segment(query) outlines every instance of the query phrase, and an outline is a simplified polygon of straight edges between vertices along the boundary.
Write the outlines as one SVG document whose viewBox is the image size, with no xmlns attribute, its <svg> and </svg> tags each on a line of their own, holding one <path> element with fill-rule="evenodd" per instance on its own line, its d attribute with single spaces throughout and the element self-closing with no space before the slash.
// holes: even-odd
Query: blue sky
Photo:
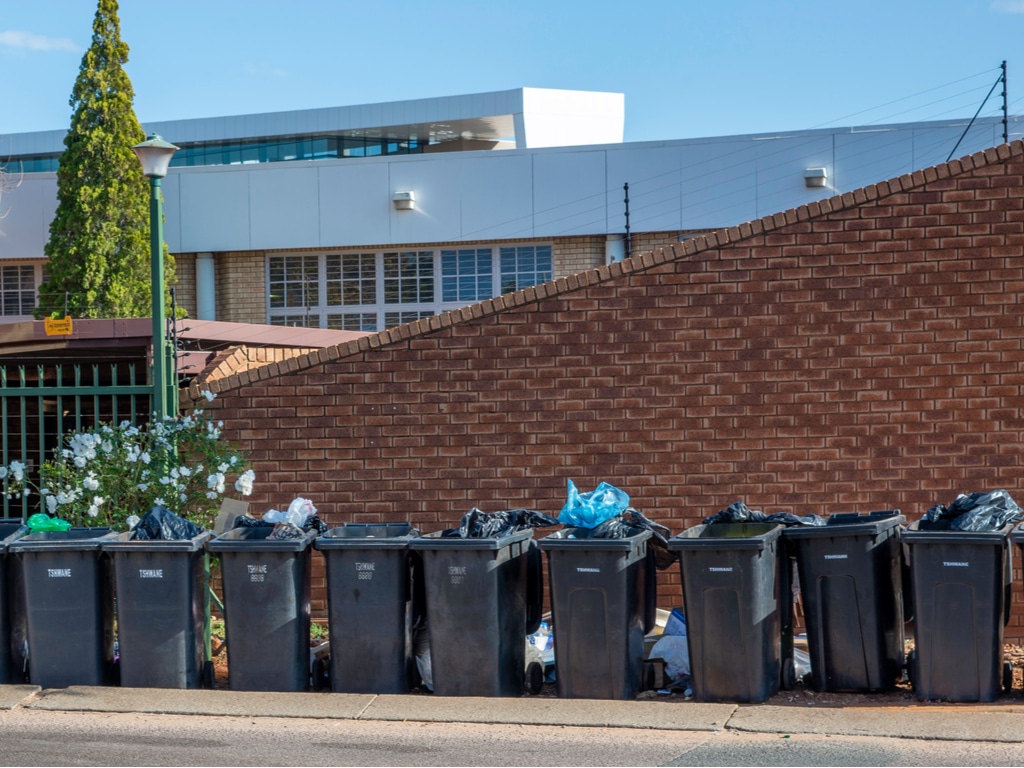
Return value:
<svg viewBox="0 0 1024 768">
<path fill-rule="evenodd" d="M 123 40 L 132 48 L 127 70 L 135 89 L 135 110 L 141 122 L 380 102 L 526 87 L 614 91 L 626 94 L 626 141 L 641 141 L 967 117 L 975 113 L 997 77 L 1000 61 L 1007 60 L 1010 112 L 1024 112 L 1024 0 L 863 0 L 859 2 L 742 0 L 617 0 L 522 0 L 501 4 L 469 0 L 393 0 L 383 3 L 313 0 L 181 0 L 156 3 L 151 0 L 121 0 L 119 12 Z M 90 37 L 95 0 L 0 0 L 1 134 L 67 128 L 70 116 L 69 95 Z M 981 115 L 999 115 L 1001 100 L 998 87 Z"/>
</svg>

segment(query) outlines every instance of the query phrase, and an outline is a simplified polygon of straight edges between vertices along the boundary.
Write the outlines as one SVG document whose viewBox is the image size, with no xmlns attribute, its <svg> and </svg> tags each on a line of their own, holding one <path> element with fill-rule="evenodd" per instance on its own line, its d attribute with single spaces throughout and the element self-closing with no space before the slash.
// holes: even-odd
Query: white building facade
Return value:
<svg viewBox="0 0 1024 768">
<path fill-rule="evenodd" d="M 356 330 L 378 330 L 622 258 L 627 248 L 634 253 L 714 229 L 731 226 L 946 161 L 955 146 L 959 157 L 1003 142 L 1001 120 L 965 120 L 638 143 L 623 143 L 624 101 L 622 94 L 525 89 L 354 107 L 143 124 L 181 148 L 164 183 L 167 244 L 178 262 L 177 302 L 198 318 Z M 43 268 L 43 250 L 56 206 L 56 171 L 64 131 L 7 136 L 8 171 L 18 186 L 4 193 L 0 237 L 0 310 L 4 320 L 22 320 L 30 313 Z M 1007 126 L 1012 137 L 1020 132 L 1018 117 Z"/>
</svg>

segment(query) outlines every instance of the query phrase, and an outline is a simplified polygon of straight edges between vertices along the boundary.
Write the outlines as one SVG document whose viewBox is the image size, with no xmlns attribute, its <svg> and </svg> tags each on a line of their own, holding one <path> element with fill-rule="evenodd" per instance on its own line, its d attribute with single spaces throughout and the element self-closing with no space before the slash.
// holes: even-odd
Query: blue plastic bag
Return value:
<svg viewBox="0 0 1024 768">
<path fill-rule="evenodd" d="M 568 526 L 584 528 L 594 528 L 602 523 L 623 513 L 629 507 L 629 495 L 605 482 L 601 482 L 595 490 L 585 493 L 579 493 L 571 478 L 568 482 L 568 498 L 558 517 L 558 522 Z"/>
</svg>

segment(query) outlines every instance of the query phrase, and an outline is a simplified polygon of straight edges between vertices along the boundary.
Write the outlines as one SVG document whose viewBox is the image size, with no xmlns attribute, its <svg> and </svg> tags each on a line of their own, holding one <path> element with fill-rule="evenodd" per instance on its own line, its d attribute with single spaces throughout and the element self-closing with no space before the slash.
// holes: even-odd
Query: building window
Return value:
<svg viewBox="0 0 1024 768">
<path fill-rule="evenodd" d="M 0 315 L 7 317 L 14 316 L 31 316 L 36 304 L 36 267 L 32 265 L 6 265 L 0 268 Z"/>
<path fill-rule="evenodd" d="M 381 330 L 488 299 L 505 292 L 519 289 L 552 279 L 552 249 L 550 245 L 523 245 L 452 248 L 433 250 L 274 255 L 267 258 L 268 301 L 267 314 L 271 324 L 365 331 Z"/>
<path fill-rule="evenodd" d="M 275 308 L 293 308 L 314 307 L 319 304 L 318 263 L 318 256 L 290 256 L 288 257 L 271 257 L 269 264 L 269 279 L 270 307 Z"/>
<path fill-rule="evenodd" d="M 417 251 L 417 252 L 383 253 L 383 277 L 384 303 L 391 304 L 428 303 L 433 301 L 434 291 L 434 255 L 432 251 Z"/>
<path fill-rule="evenodd" d="M 326 297 L 328 306 L 346 306 L 373 305 L 376 300 L 376 258 L 374 253 L 355 254 L 326 256 Z"/>
<path fill-rule="evenodd" d="M 552 248 L 546 245 L 535 246 L 522 246 L 500 247 L 501 279 L 501 294 L 508 293 L 552 280 L 553 271 L 552 262 Z"/>
<path fill-rule="evenodd" d="M 442 294 L 442 301 L 472 303 L 492 297 L 494 293 L 493 282 L 493 256 L 491 248 L 473 248 L 475 249 L 441 250 Z"/>
</svg>

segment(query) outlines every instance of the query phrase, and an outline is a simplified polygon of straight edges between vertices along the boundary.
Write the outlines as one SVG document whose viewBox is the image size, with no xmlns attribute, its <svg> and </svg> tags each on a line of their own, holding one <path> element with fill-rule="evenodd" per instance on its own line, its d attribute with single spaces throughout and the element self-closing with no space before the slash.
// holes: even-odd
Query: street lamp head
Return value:
<svg viewBox="0 0 1024 768">
<path fill-rule="evenodd" d="M 162 178 L 166 176 L 172 156 L 180 148 L 162 139 L 158 134 L 150 134 L 145 141 L 132 147 L 142 166 L 144 175 L 150 178 Z"/>
</svg>

